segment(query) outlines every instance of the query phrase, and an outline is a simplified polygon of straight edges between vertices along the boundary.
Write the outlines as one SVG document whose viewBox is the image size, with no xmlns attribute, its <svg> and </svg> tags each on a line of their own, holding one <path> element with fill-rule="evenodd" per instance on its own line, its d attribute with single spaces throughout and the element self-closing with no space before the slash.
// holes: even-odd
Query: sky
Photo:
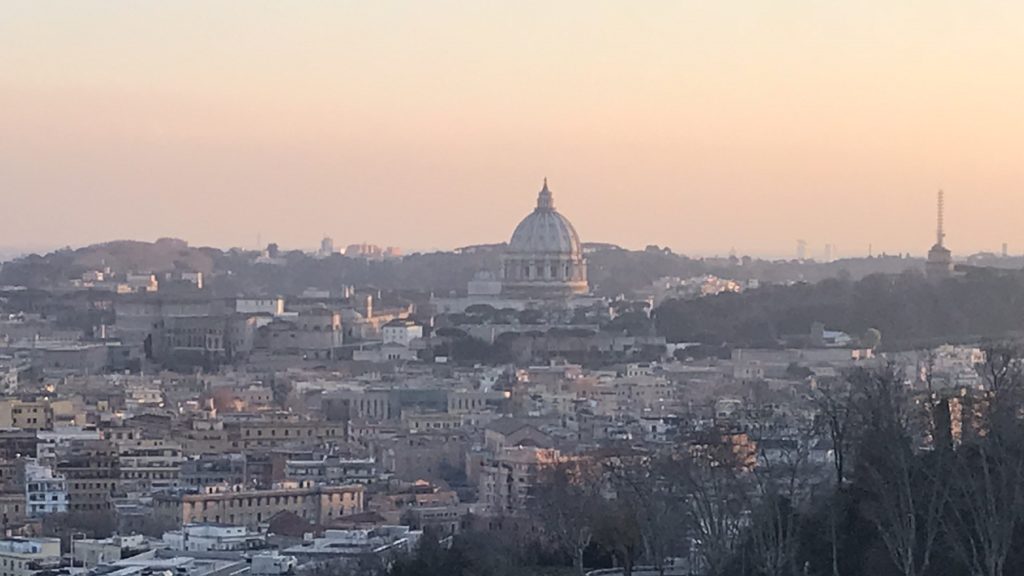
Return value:
<svg viewBox="0 0 1024 576">
<path fill-rule="evenodd" d="M 654 243 L 684 253 L 792 256 L 803 238 L 812 257 L 831 243 L 839 256 L 902 252 L 923 254 L 934 240 L 936 191 L 945 189 L 947 243 L 957 255 L 983 250 L 1024 253 L 1024 3 L 1017 1 L 765 0 L 351 1 L 177 0 L 173 2 L 6 0 L 0 3 L 0 247 L 75 246 L 115 239 L 185 238 L 195 245 L 313 247 L 326 233 L 339 245 L 368 242 L 421 250 L 506 241 L 518 221 L 531 210 L 544 176 L 583 239 L 638 248 Z"/>
</svg>

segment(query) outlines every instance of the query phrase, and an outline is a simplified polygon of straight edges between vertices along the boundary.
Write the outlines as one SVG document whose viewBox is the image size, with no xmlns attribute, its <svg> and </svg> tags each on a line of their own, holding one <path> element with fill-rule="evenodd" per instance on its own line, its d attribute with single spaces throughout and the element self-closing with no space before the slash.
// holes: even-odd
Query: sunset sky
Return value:
<svg viewBox="0 0 1024 576">
<path fill-rule="evenodd" d="M 958 256 L 980 250 L 1024 252 L 1024 2 L 1016 1 L 597 1 L 210 1 L 159 2 L 4 0 L 0 10 L 0 246 L 56 247 L 124 238 L 182 237 L 197 245 L 256 247 L 257 235 L 286 247 L 313 248 L 326 233 L 340 245 L 365 241 L 417 250 L 504 241 L 533 205 L 543 178 L 548 177 L 559 209 L 571 218 L 584 240 L 614 242 L 633 248 L 657 243 L 688 254 L 793 255 L 797 238 L 807 239 L 812 256 L 832 242 L 842 257 L 884 251 L 923 254 L 934 239 L 934 193 L 946 189 L 948 244 Z"/>
</svg>

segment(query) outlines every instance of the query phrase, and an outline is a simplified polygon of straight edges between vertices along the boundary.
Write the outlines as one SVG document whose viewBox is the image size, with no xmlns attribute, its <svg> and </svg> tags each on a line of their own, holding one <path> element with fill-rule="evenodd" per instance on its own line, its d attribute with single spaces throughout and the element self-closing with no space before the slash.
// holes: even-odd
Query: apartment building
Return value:
<svg viewBox="0 0 1024 576">
<path fill-rule="evenodd" d="M 53 428 L 53 411 L 49 402 L 41 401 L 33 401 L 29 402 L 15 399 L 0 400 L 0 428 L 16 428 L 24 430 L 47 430 Z"/>
<path fill-rule="evenodd" d="M 38 518 L 48 514 L 68 512 L 68 501 L 67 482 L 64 476 L 55 474 L 49 466 L 41 465 L 34 461 L 28 461 L 25 465 L 25 500 L 26 512 L 29 517 Z"/>
<path fill-rule="evenodd" d="M 184 460 L 180 443 L 159 439 L 138 439 L 118 443 L 118 457 L 122 491 L 126 493 L 150 493 L 178 487 L 182 464 Z"/>
<path fill-rule="evenodd" d="M 56 452 L 56 471 L 66 477 L 68 496 L 68 512 L 84 512 L 107 511 L 112 509 L 112 498 L 117 492 L 120 479 L 118 452 L 114 444 L 106 440 L 74 440 L 63 446 L 58 446 Z"/>
<path fill-rule="evenodd" d="M 560 457 L 558 450 L 521 446 L 503 448 L 491 458 L 482 461 L 479 479 L 479 501 L 487 506 L 492 514 L 513 514 L 526 511 L 529 505 L 541 471 L 546 467 L 556 464 Z"/>
</svg>

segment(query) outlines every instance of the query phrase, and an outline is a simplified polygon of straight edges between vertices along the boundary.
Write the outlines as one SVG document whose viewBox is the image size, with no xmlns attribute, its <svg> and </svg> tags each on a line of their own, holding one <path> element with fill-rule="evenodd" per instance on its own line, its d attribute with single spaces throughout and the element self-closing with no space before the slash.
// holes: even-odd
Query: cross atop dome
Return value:
<svg viewBox="0 0 1024 576">
<path fill-rule="evenodd" d="M 545 177 L 543 181 L 543 187 L 538 196 L 537 209 L 540 210 L 554 210 L 553 196 L 548 187 L 547 178 Z"/>
</svg>

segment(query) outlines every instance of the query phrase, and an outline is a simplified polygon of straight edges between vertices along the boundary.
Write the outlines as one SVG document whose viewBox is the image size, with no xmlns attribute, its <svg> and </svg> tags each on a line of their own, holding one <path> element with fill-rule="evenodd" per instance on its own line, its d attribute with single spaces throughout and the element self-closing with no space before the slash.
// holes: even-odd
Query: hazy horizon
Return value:
<svg viewBox="0 0 1024 576">
<path fill-rule="evenodd" d="M 12 245 L 0 245 L 0 262 L 34 254 L 42 255 L 68 248 L 74 250 L 112 242 L 155 242 L 161 238 L 113 238 L 82 244 L 20 246 Z M 841 247 L 833 247 L 832 260 L 826 260 L 824 246 L 807 246 L 806 258 L 821 263 L 834 261 L 864 259 L 870 256 L 879 257 L 907 257 L 924 261 L 927 254 L 908 251 L 897 251 L 889 252 L 873 250 L 871 254 L 855 252 L 845 253 Z M 670 246 L 655 245 L 661 248 L 667 248 L 679 255 L 694 258 L 727 258 L 733 255 L 740 257 L 747 256 L 768 261 L 792 260 L 796 258 L 795 246 L 789 253 L 753 252 L 738 248 L 715 252 L 701 252 L 680 250 Z M 414 246 L 397 246 L 392 243 L 360 240 L 343 241 L 332 237 L 337 252 L 344 253 L 345 247 L 356 244 L 369 244 L 386 248 L 393 246 L 399 249 L 402 255 L 442 252 L 451 252 L 457 249 L 475 245 L 500 244 L 506 240 L 453 246 L 418 247 Z M 288 245 L 277 242 L 272 238 L 261 238 L 261 244 L 252 243 L 241 245 L 222 245 L 192 242 L 187 238 L 176 236 L 162 236 L 185 241 L 193 248 L 213 248 L 223 250 L 240 249 L 254 251 L 265 249 L 269 243 L 277 243 L 282 251 L 297 250 L 313 254 L 319 250 L 319 243 L 306 245 Z M 954 259 L 959 260 L 982 253 L 1001 254 L 1001 249 L 984 250 L 968 253 L 953 253 Z M 640 251 L 650 245 L 617 245 L 622 249 Z M 1024 255 L 1010 250 L 1007 256 L 1016 258 Z M 587 243 L 608 243 L 598 240 L 583 240 Z"/>
<path fill-rule="evenodd" d="M 549 178 L 558 208 L 572 220 L 584 241 L 611 242 L 633 248 L 655 243 L 689 255 L 793 256 L 798 238 L 808 241 L 808 256 L 820 257 L 829 242 L 841 257 L 907 252 L 922 256 L 934 240 L 935 191 L 946 189 L 948 246 L 956 253 L 1024 251 L 1019 215 L 1024 213 L 1024 168 L 1017 160 L 1024 126 L 1024 5 L 1008 2 L 812 3 L 561 2 L 474 3 L 441 2 L 305 2 L 259 5 L 249 2 L 7 2 L 0 6 L 0 195 L 10 211 L 0 231 L 0 247 L 78 246 L 122 238 L 180 237 L 195 245 L 255 247 L 258 240 L 312 249 L 326 233 L 340 245 L 361 242 L 398 246 L 408 251 L 507 241 L 517 222 L 531 210 L 543 177 Z"/>
</svg>

